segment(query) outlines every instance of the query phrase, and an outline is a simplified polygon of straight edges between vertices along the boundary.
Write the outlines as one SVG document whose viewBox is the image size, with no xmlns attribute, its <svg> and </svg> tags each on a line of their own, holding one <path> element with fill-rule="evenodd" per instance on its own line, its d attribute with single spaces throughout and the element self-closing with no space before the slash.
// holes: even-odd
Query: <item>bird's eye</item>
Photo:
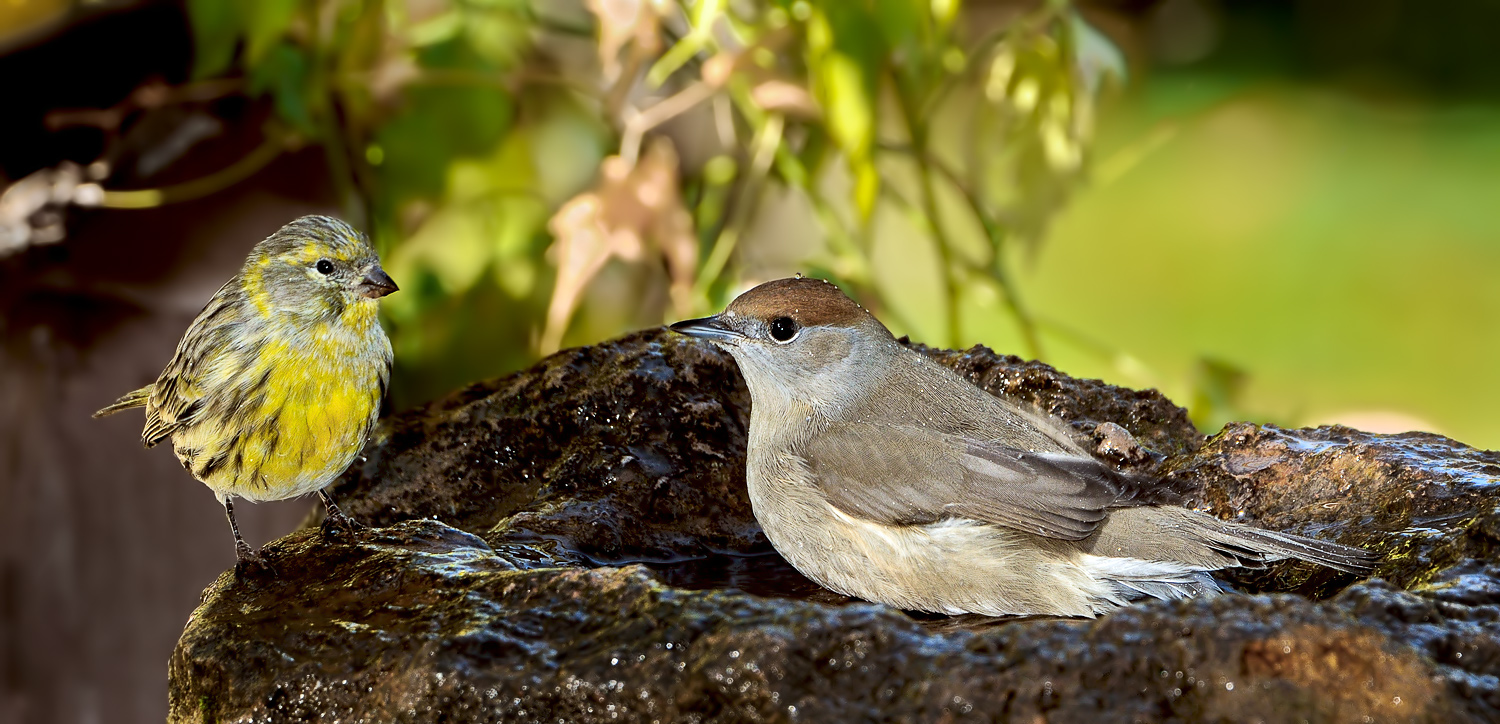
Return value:
<svg viewBox="0 0 1500 724">
<path fill-rule="evenodd" d="M 334 265 L 328 259 L 321 259 L 316 263 L 315 267 L 318 272 L 325 275 L 331 274 L 334 270 Z"/>
<path fill-rule="evenodd" d="M 794 320 L 789 317 L 779 317 L 772 321 L 770 327 L 770 336 L 779 343 L 787 343 L 791 341 L 796 337 L 799 330 L 798 326 Z"/>
</svg>

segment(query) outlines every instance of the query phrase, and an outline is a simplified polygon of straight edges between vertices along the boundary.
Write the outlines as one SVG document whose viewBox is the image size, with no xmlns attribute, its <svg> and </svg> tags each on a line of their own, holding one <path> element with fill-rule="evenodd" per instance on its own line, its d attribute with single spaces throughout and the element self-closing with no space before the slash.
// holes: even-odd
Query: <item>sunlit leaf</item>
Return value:
<svg viewBox="0 0 1500 724">
<path fill-rule="evenodd" d="M 507 67 L 516 65 L 530 44 L 529 25 L 520 15 L 498 10 L 486 12 L 472 12 L 467 14 L 464 30 L 466 37 L 478 55 L 496 66 Z"/>
<path fill-rule="evenodd" d="M 450 41 L 459 35 L 463 28 L 464 14 L 455 8 L 434 17 L 429 18 L 406 28 L 406 35 L 412 47 L 420 48 Z"/>
<path fill-rule="evenodd" d="M 811 95 L 804 88 L 782 80 L 772 79 L 759 84 L 751 90 L 751 99 L 763 110 L 804 118 L 813 118 L 819 115 L 820 110 Z"/>
<path fill-rule="evenodd" d="M 1122 82 L 1128 79 L 1128 67 L 1123 53 L 1111 39 L 1088 23 L 1080 14 L 1075 11 L 1069 14 L 1069 22 L 1076 46 L 1076 57 L 1075 64 L 1088 93 L 1093 94 L 1098 92 L 1100 84 L 1110 77 Z"/>
<path fill-rule="evenodd" d="M 855 177 L 854 197 L 857 208 L 863 218 L 869 218 L 873 212 L 876 203 L 879 197 L 881 183 L 879 174 L 872 162 L 866 161 L 853 164 L 853 170 Z"/>
<path fill-rule="evenodd" d="M 635 52 L 642 57 L 653 55 L 661 49 L 660 28 L 661 17 L 670 9 L 666 0 L 588 0 L 585 4 L 588 10 L 596 16 L 599 39 L 598 54 L 602 71 L 606 82 L 616 82 L 621 72 L 620 53 L 628 45 L 635 44 Z"/>
<path fill-rule="evenodd" d="M 853 156 L 862 157 L 868 154 L 874 135 L 874 117 L 873 98 L 875 87 L 874 80 L 855 59 L 840 53 L 830 53 L 822 60 L 821 67 L 827 120 L 830 133 L 843 149 Z"/>
<path fill-rule="evenodd" d="M 550 252 L 558 272 L 539 349 L 546 355 L 558 349 L 571 318 L 587 286 L 612 257 L 634 262 L 642 259 L 649 248 L 665 261 L 671 280 L 671 296 L 680 313 L 691 308 L 691 294 L 697 263 L 698 244 L 692 228 L 691 217 L 684 207 L 679 188 L 677 155 L 665 137 L 651 143 L 640 160 L 633 167 L 618 155 L 607 158 L 601 166 L 599 187 L 579 195 L 562 206 L 547 225 L 556 240 Z"/>
<path fill-rule="evenodd" d="M 245 63 L 253 68 L 262 59 L 270 48 L 284 36 L 295 14 L 299 0 L 241 0 L 234 3 L 243 17 L 246 39 Z"/>
</svg>

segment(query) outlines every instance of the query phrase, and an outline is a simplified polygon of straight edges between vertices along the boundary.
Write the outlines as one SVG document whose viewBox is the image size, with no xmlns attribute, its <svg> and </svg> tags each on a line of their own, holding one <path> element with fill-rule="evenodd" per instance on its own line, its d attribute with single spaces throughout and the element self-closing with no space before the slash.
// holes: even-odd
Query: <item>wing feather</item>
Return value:
<svg viewBox="0 0 1500 724">
<path fill-rule="evenodd" d="M 915 426 L 839 422 L 812 438 L 801 451 L 831 504 L 849 515 L 891 524 L 923 524 L 950 518 L 969 518 L 1055 539 L 1080 540 L 1091 535 L 1114 505 L 1130 504 L 1122 493 L 1130 487 L 1128 480 L 1094 459 L 1051 453 L 1039 453 Z"/>
<path fill-rule="evenodd" d="M 220 288 L 194 320 L 178 345 L 173 357 L 154 384 L 147 407 L 146 424 L 142 434 L 142 443 L 149 449 L 195 421 L 204 408 L 203 375 L 208 374 L 213 362 L 235 343 L 237 329 L 242 323 L 243 295 L 237 275 Z"/>
</svg>

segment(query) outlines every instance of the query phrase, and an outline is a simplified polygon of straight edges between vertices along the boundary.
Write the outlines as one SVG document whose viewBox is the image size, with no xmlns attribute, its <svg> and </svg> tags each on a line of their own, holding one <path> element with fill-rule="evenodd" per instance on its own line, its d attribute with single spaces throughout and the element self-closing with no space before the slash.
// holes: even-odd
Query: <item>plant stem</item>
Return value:
<svg viewBox="0 0 1500 724">
<path fill-rule="evenodd" d="M 283 152 L 283 139 L 273 134 L 267 137 L 260 145 L 228 167 L 203 177 L 175 185 L 158 188 L 116 191 L 105 190 L 100 206 L 118 209 L 133 209 L 152 208 L 166 204 L 196 199 L 219 191 L 247 178 L 263 168 Z"/>
<path fill-rule="evenodd" d="M 749 171 L 735 204 L 730 221 L 720 233 L 698 276 L 695 292 L 695 298 L 706 299 L 708 288 L 718 279 L 730 257 L 757 201 L 759 193 L 781 141 L 784 128 L 784 117 L 779 114 L 768 114 L 754 141 L 754 153 Z"/>
<path fill-rule="evenodd" d="M 942 267 L 948 331 L 948 346 L 958 348 L 962 343 L 959 315 L 958 291 L 950 236 L 942 221 L 937 204 L 927 150 L 928 134 L 925 119 L 919 117 L 915 101 L 901 84 L 899 79 L 892 78 L 897 96 L 908 130 L 913 150 L 913 158 L 917 165 L 923 209 L 935 240 Z"/>
<path fill-rule="evenodd" d="M 994 257 L 993 261 L 994 275 L 1001 288 L 1004 300 L 1019 327 L 1029 355 L 1034 359 L 1042 359 L 1043 353 L 1036 322 L 1025 306 L 1010 274 L 1008 265 L 1004 255 L 1007 232 L 986 209 L 978 197 L 962 183 L 957 174 L 936 158 L 930 158 L 931 165 L 939 170 L 960 193 L 974 215 L 980 222 L 993 248 Z"/>
</svg>

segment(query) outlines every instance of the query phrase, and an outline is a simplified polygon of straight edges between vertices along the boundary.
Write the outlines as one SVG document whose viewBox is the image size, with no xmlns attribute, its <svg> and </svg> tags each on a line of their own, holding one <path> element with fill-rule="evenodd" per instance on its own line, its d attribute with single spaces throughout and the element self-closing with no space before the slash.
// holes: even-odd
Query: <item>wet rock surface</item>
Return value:
<svg viewBox="0 0 1500 724">
<path fill-rule="evenodd" d="M 1294 430 L 1232 422 L 1194 454 L 1169 459 L 1160 470 L 1188 503 L 1226 519 L 1246 520 L 1268 528 L 1334 540 L 1378 552 L 1383 557 L 1373 574 L 1403 588 L 1432 581 L 1441 571 L 1469 559 L 1492 560 L 1500 550 L 1500 452 L 1478 450 L 1438 435 L 1417 432 L 1383 436 L 1338 426 Z M 1259 572 L 1236 572 L 1231 579 L 1253 590 L 1294 591 L 1316 597 L 1328 596 L 1349 583 L 1348 576 L 1300 562 L 1286 562 Z"/>
<path fill-rule="evenodd" d="M 1370 582 L 1293 562 L 1227 576 L 1229 584 L 1253 593 L 1174 603 L 1145 602 L 1094 621 L 915 616 L 822 591 L 771 553 L 751 515 L 742 477 L 749 399 L 731 360 L 706 345 L 654 330 L 595 347 L 565 351 L 522 373 L 468 388 L 438 403 L 397 415 L 333 492 L 347 512 L 376 528 L 334 538 L 308 529 L 266 547 L 275 575 L 220 576 L 190 621 L 170 664 L 173 721 L 979 721 L 1490 721 L 1500 717 L 1500 568 L 1489 562 L 1500 542 L 1500 456 L 1427 434 L 1375 435 L 1337 427 L 1299 430 L 1235 423 L 1206 441 L 1164 397 L 1067 377 L 1044 365 L 976 349 L 960 352 L 920 349 L 995 394 L 1009 395 L 1068 419 L 1084 442 L 1124 469 L 1155 472 L 1189 503 L 1225 517 L 1372 548 L 1387 555 Z"/>
<path fill-rule="evenodd" d="M 552 541 L 595 562 L 674 560 L 719 551 L 770 552 L 751 511 L 743 480 L 749 396 L 731 358 L 716 349 L 660 330 L 631 335 L 608 344 L 562 351 L 522 373 L 470 387 L 436 403 L 397 415 L 332 492 L 353 517 L 376 526 L 414 518 L 436 518 L 494 541 L 522 539 Z"/>
</svg>

